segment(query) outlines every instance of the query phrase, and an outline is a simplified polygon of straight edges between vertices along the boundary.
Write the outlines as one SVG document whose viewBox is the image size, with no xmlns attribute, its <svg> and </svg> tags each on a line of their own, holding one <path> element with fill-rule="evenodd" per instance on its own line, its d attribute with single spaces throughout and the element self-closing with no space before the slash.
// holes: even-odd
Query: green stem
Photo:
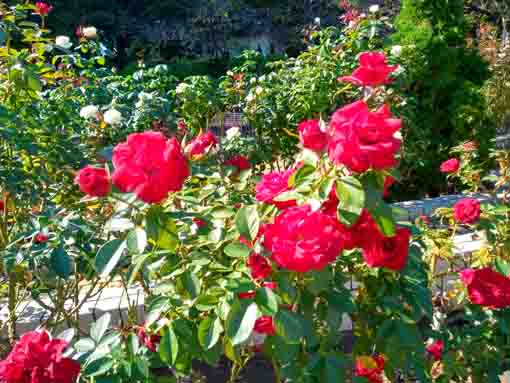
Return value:
<svg viewBox="0 0 510 383">
<path fill-rule="evenodd" d="M 17 294 L 16 277 L 16 273 L 10 273 L 9 277 L 8 294 L 8 308 L 9 312 L 8 325 L 8 338 L 11 345 L 14 345 L 16 340 L 16 323 L 17 319 L 16 314 Z"/>
</svg>

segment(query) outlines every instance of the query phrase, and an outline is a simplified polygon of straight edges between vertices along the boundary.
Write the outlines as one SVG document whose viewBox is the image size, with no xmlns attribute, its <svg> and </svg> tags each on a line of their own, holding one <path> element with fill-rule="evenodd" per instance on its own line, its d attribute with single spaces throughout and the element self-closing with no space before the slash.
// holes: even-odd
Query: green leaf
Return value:
<svg viewBox="0 0 510 383">
<path fill-rule="evenodd" d="M 128 336 L 128 340 L 127 344 L 128 346 L 129 352 L 132 356 L 136 356 L 137 352 L 138 354 L 139 347 L 140 345 L 138 336 L 134 333 L 130 333 Z"/>
<path fill-rule="evenodd" d="M 108 329 L 111 320 L 111 316 L 108 312 L 101 317 L 94 323 L 92 324 L 91 329 L 90 335 L 93 340 L 98 344 Z"/>
<path fill-rule="evenodd" d="M 383 234 L 388 237 L 394 236 L 396 233 L 396 226 L 393 214 L 393 210 L 390 205 L 386 204 L 383 199 L 383 193 L 375 189 L 371 184 L 366 184 L 366 201 L 367 209 Z"/>
<path fill-rule="evenodd" d="M 358 221 L 359 218 L 365 205 L 365 192 L 360 181 L 354 177 L 348 176 L 349 177 L 344 177 L 337 181 L 336 190 L 337 196 L 339 200 L 338 208 L 337 212 L 340 220 L 343 224 L 349 227 Z"/>
<path fill-rule="evenodd" d="M 223 330 L 221 322 L 219 318 L 208 317 L 201 321 L 198 330 L 198 338 L 201 346 L 206 350 L 213 348 L 217 343 Z"/>
<path fill-rule="evenodd" d="M 500 273 L 506 276 L 510 276 L 510 263 L 505 261 L 502 259 L 498 257 L 495 262 L 496 270 Z"/>
<path fill-rule="evenodd" d="M 239 242 L 235 243 L 232 243 L 225 247 L 224 252 L 227 256 L 234 258 L 248 258 L 252 250 L 250 249 L 245 245 Z"/>
<path fill-rule="evenodd" d="M 95 346 L 95 344 L 93 340 L 89 338 L 84 338 L 79 340 L 74 344 L 73 348 L 77 351 L 81 353 L 85 353 L 94 350 Z"/>
<path fill-rule="evenodd" d="M 184 288 L 189 294 L 192 299 L 193 299 L 197 298 L 200 294 L 201 288 L 201 282 L 199 278 L 193 273 L 189 271 L 187 271 L 181 275 L 180 280 L 181 281 Z"/>
<path fill-rule="evenodd" d="M 260 224 L 260 219 L 257 211 L 257 207 L 255 205 L 251 206 L 245 206 L 240 209 L 236 216 L 235 220 L 237 229 L 242 236 L 249 241 L 254 241 L 258 233 Z"/>
<path fill-rule="evenodd" d="M 110 274 L 119 262 L 124 250 L 126 247 L 126 242 L 120 239 L 116 239 L 106 243 L 100 248 L 95 258 L 95 267 L 101 278 L 104 278 L 110 275 Z"/>
<path fill-rule="evenodd" d="M 279 305 L 278 298 L 272 289 L 264 287 L 265 288 L 259 288 L 256 293 L 256 302 L 259 308 L 263 314 L 268 315 L 273 315 L 277 313 Z"/>
<path fill-rule="evenodd" d="M 257 305 L 254 303 L 249 304 L 244 302 L 236 301 L 231 308 L 226 323 L 226 335 L 231 341 L 233 346 L 238 345 L 247 340 L 252 332 L 256 321 L 258 312 Z"/>
<path fill-rule="evenodd" d="M 275 315 L 274 322 L 277 334 L 283 338 L 289 343 L 299 343 L 300 339 L 304 336 L 304 324 L 302 318 L 298 314 L 293 312 L 289 310 L 281 310 Z"/>
<path fill-rule="evenodd" d="M 126 239 L 127 247 L 130 253 L 135 254 L 142 254 L 147 246 L 147 235 L 144 229 L 140 228 L 136 228 L 129 232 Z"/>
<path fill-rule="evenodd" d="M 147 312 L 145 320 L 145 324 L 147 327 L 151 325 L 158 320 L 162 313 L 166 311 L 170 308 L 169 298 L 165 297 L 159 297 L 152 301 Z"/>
<path fill-rule="evenodd" d="M 50 260 L 51 267 L 54 272 L 60 277 L 66 279 L 71 275 L 72 271 L 72 264 L 70 256 L 67 253 L 62 246 L 58 246 L 60 247 L 54 249 L 51 253 Z"/>
<path fill-rule="evenodd" d="M 178 339 L 174 331 L 171 326 L 169 326 L 162 329 L 162 337 L 159 348 L 159 353 L 163 361 L 170 365 L 174 365 L 177 358 L 179 347 Z"/>
</svg>

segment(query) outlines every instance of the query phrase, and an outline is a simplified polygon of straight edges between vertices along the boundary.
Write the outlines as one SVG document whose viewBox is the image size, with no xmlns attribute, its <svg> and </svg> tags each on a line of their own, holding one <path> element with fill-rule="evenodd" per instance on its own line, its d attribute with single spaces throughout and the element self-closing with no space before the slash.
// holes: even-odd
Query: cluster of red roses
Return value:
<svg viewBox="0 0 510 383">
<path fill-rule="evenodd" d="M 262 244 L 277 267 L 303 273 L 313 270 L 321 270 L 339 256 L 343 250 L 362 249 L 365 262 L 372 267 L 384 267 L 394 270 L 401 270 L 406 264 L 411 233 L 407 228 L 398 228 L 393 238 L 384 236 L 367 210 L 363 211 L 358 221 L 349 228 L 340 223 L 337 216 L 338 199 L 334 187 L 328 200 L 318 210 L 309 205 L 298 206 L 295 200 L 279 201 L 277 197 L 290 190 L 289 179 L 302 164 L 284 171 L 275 171 L 264 175 L 256 188 L 256 200 L 274 205 L 281 210 L 272 223 L 264 225 L 257 238 L 264 236 Z M 342 165 L 352 172 L 362 173 L 370 169 L 386 170 L 396 165 L 396 155 L 402 143 L 396 134 L 401 127 L 401 120 L 393 118 L 387 105 L 372 113 L 364 101 L 359 101 L 338 110 L 333 116 L 328 127 L 319 120 L 306 120 L 298 126 L 300 141 L 304 148 L 317 152 L 327 151 L 330 160 L 337 165 Z M 384 54 L 368 52 L 360 55 L 360 67 L 348 78 L 341 78 L 366 87 L 386 84 L 392 80 L 388 77 L 396 68 L 387 65 Z M 248 265 L 255 280 L 270 277 L 271 267 L 268 258 L 254 253 L 249 258 Z M 261 317 L 254 331 L 274 334 L 271 317 Z M 385 183 L 385 190 L 394 180 L 388 177 Z"/>
<path fill-rule="evenodd" d="M 122 192 L 132 192 L 141 200 L 147 203 L 159 203 L 168 197 L 168 193 L 180 190 L 190 173 L 185 153 L 189 159 L 197 160 L 203 158 L 217 145 L 218 141 L 212 132 L 208 132 L 198 135 L 182 152 L 181 145 L 175 137 L 168 139 L 160 132 L 148 131 L 141 133 L 136 133 L 129 135 L 126 142 L 118 144 L 113 151 L 113 161 L 114 171 L 112 175 L 104 168 L 86 166 L 77 173 L 75 180 L 81 191 L 92 197 L 104 197 L 111 192 L 111 182 Z M 226 161 L 226 165 L 236 167 L 239 171 L 248 169 L 251 165 L 248 159 L 240 154 Z"/>
<path fill-rule="evenodd" d="M 266 226 L 264 237 L 264 246 L 271 255 L 271 259 L 280 267 L 299 272 L 322 269 L 337 258 L 343 249 L 361 248 L 367 264 L 372 267 L 384 267 L 395 270 L 401 270 L 406 264 L 411 233 L 408 229 L 398 228 L 394 237 L 386 237 L 381 233 L 370 214 L 365 209 L 357 222 L 348 229 L 337 220 L 337 207 L 339 203 L 334 188 L 331 192 L 329 200 L 324 203 L 321 209 L 317 210 L 308 205 L 296 206 L 296 201 L 278 201 L 276 197 L 289 190 L 288 182 L 296 168 L 280 172 L 272 172 L 263 176 L 262 180 L 256 187 L 256 199 L 262 202 L 274 205 L 283 210 L 275 219 L 273 223 Z M 395 135 L 401 127 L 401 120 L 393 118 L 387 105 L 372 113 L 364 101 L 359 101 L 338 110 L 333 116 L 328 127 L 318 120 L 311 120 L 301 123 L 298 128 L 301 143 L 305 148 L 318 152 L 327 150 L 330 160 L 337 165 L 342 165 L 353 172 L 361 173 L 370 169 L 379 170 L 386 170 L 397 164 L 396 155 L 402 142 Z M 385 84 L 391 81 L 389 75 L 397 68 L 387 65 L 385 55 L 377 52 L 368 52 L 360 55 L 360 67 L 348 78 L 342 78 L 367 87 Z M 387 189 L 393 181 L 389 176 L 385 183 Z"/>
<path fill-rule="evenodd" d="M 39 332 L 35 331 L 24 334 L 18 342 L 5 360 L 0 361 L 0 382 L 5 383 L 75 383 L 80 373 L 80 364 L 72 359 L 63 357 L 63 351 L 67 348 L 68 344 L 66 341 L 58 339 L 51 339 L 50 335 L 45 331 Z"/>
</svg>

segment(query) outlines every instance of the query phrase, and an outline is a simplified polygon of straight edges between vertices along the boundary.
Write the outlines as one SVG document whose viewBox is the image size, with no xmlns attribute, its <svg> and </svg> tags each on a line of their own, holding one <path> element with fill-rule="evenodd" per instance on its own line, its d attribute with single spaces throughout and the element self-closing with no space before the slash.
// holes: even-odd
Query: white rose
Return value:
<svg viewBox="0 0 510 383">
<path fill-rule="evenodd" d="M 98 107 L 97 107 L 94 105 L 90 105 L 83 107 L 80 111 L 80 117 L 81 117 L 85 119 L 89 119 L 96 118 L 99 111 Z"/>
<path fill-rule="evenodd" d="M 391 55 L 396 56 L 400 56 L 402 52 L 402 46 L 398 45 L 396 45 L 392 47 L 391 51 Z"/>
<path fill-rule="evenodd" d="M 264 82 L 266 80 L 266 76 L 264 75 L 263 75 L 259 78 L 259 82 Z"/>
<path fill-rule="evenodd" d="M 227 140 L 231 140 L 236 137 L 240 136 L 240 128 L 238 127 L 232 127 L 226 131 L 226 136 Z"/>
<path fill-rule="evenodd" d="M 68 49 L 72 46 L 72 44 L 69 37 L 67 36 L 57 36 L 55 40 L 55 44 L 60 47 Z"/>
<path fill-rule="evenodd" d="M 181 94 L 185 92 L 185 91 L 189 86 L 188 84 L 184 83 L 180 83 L 176 88 L 176 92 L 177 94 Z"/>
<path fill-rule="evenodd" d="M 89 39 L 92 39 L 97 37 L 97 30 L 95 27 L 91 26 L 83 28 L 82 32 L 83 36 Z"/>
<path fill-rule="evenodd" d="M 250 84 L 255 84 L 257 82 L 257 78 L 254 77 L 250 79 Z"/>
<path fill-rule="evenodd" d="M 227 71 L 227 75 L 231 77 L 235 76 L 233 75 L 235 74 L 231 71 Z"/>
<path fill-rule="evenodd" d="M 112 125 L 116 125 L 120 124 L 122 120 L 122 116 L 120 112 L 118 110 L 114 109 L 110 109 L 104 113 L 104 121 L 108 124 Z"/>
<path fill-rule="evenodd" d="M 255 100 L 255 96 L 251 93 L 246 97 L 246 101 L 249 103 L 253 102 Z"/>
<path fill-rule="evenodd" d="M 375 13 L 379 12 L 380 8 L 379 5 L 373 5 L 369 7 L 369 12 L 371 13 Z"/>
<path fill-rule="evenodd" d="M 257 86 L 255 90 L 255 92 L 257 95 L 261 95 L 264 91 L 264 90 L 261 86 Z"/>
</svg>

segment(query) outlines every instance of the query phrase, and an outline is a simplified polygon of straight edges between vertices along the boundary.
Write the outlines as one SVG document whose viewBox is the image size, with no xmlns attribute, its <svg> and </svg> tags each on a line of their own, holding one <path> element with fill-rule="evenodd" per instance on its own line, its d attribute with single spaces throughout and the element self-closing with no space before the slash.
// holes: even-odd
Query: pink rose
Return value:
<svg viewBox="0 0 510 383">
<path fill-rule="evenodd" d="M 187 162 L 181 151 L 180 146 L 175 138 L 167 140 L 161 132 L 149 132 L 129 134 L 126 142 L 117 145 L 113 152 L 113 163 L 115 170 L 112 176 L 113 183 L 123 192 L 134 192 L 138 198 L 147 203 L 158 203 L 167 198 L 169 192 L 179 191 L 189 175 L 189 170 Z"/>
<path fill-rule="evenodd" d="M 76 382 L 80 371 L 80 364 L 72 359 L 64 357 L 63 354 L 68 345 L 66 341 L 58 339 L 51 339 L 50 335 L 45 331 L 39 332 L 33 331 L 24 334 L 21 338 L 15 345 L 13 349 L 6 359 L 0 361 L 0 381 L 3 383 L 72 383 Z"/>
<path fill-rule="evenodd" d="M 476 223 L 479 219 L 481 214 L 480 203 L 478 200 L 470 198 L 465 198 L 456 203 L 453 208 L 454 210 L 454 217 L 457 222 L 463 224 L 472 224 Z"/>
<path fill-rule="evenodd" d="M 308 120 L 300 123 L 298 127 L 300 141 L 303 147 L 311 150 L 320 152 L 326 147 L 327 143 L 327 137 L 326 133 L 321 131 L 320 126 L 320 120 Z"/>
<path fill-rule="evenodd" d="M 75 184 L 79 185 L 81 191 L 87 195 L 97 197 L 101 197 L 105 196 L 109 194 L 111 188 L 109 176 L 107 171 L 103 168 L 98 168 L 90 166 L 87 166 L 78 172 L 74 180 Z"/>
<path fill-rule="evenodd" d="M 328 264 L 334 261 L 340 254 L 343 248 L 343 239 L 341 229 L 337 221 L 331 217 L 319 211 L 313 213 L 309 205 L 289 208 L 276 217 L 274 223 L 267 225 L 264 237 L 264 246 L 271 254 L 271 258 L 282 268 L 299 272 L 306 272 L 312 270 L 321 270 Z"/>
<path fill-rule="evenodd" d="M 440 167 L 440 171 L 443 173 L 454 173 L 458 171 L 460 167 L 460 161 L 457 159 L 450 159 L 448 160 L 443 162 Z"/>
<path fill-rule="evenodd" d="M 375 87 L 380 85 L 389 84 L 395 80 L 389 76 L 399 67 L 397 66 L 391 66 L 387 64 L 386 54 L 379 52 L 364 52 L 359 57 L 359 67 L 349 76 L 340 77 L 338 81 L 349 82 L 358 86 L 366 86 Z"/>
</svg>

